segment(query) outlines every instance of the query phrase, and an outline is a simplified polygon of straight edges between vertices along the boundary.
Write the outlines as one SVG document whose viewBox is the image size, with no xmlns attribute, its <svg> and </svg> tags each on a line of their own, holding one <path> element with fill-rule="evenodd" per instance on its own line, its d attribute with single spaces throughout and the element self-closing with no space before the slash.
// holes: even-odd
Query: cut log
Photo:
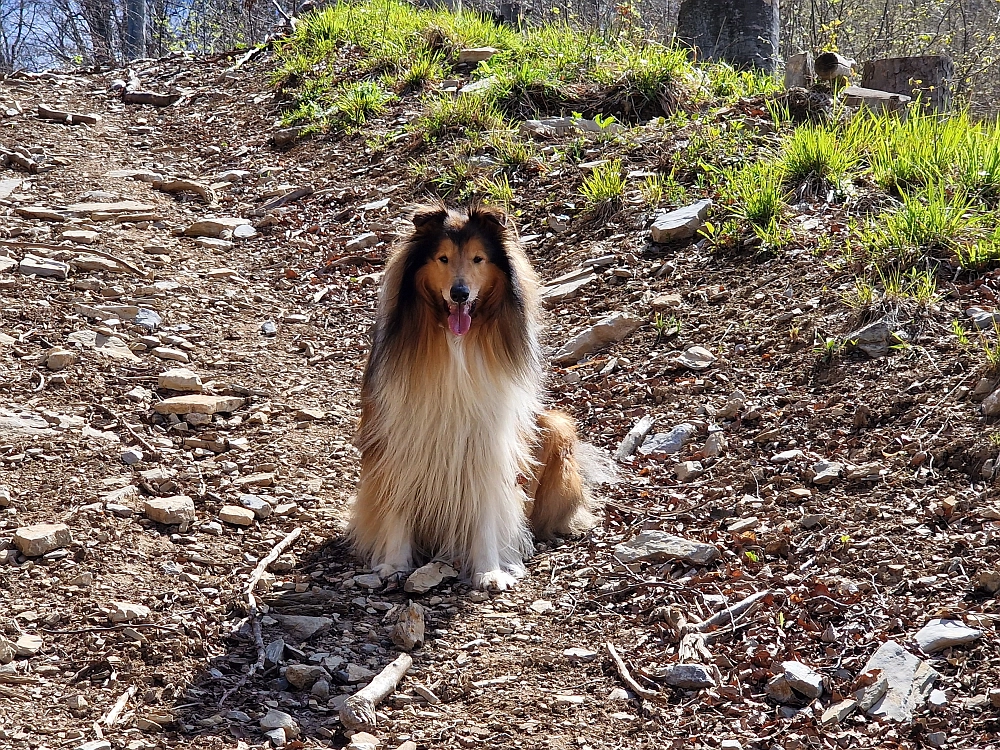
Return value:
<svg viewBox="0 0 1000 750">
<path fill-rule="evenodd" d="M 852 71 L 856 65 L 856 61 L 844 57 L 834 52 L 825 52 L 818 55 L 815 60 L 814 69 L 816 77 L 821 80 L 834 81 L 847 78 L 851 75 Z"/>
<path fill-rule="evenodd" d="M 349 730 L 358 731 L 373 731 L 376 727 L 376 716 L 375 707 L 391 694 L 413 663 L 412 657 L 404 653 L 380 672 L 370 683 L 346 700 L 340 710 L 341 723 Z"/>
<path fill-rule="evenodd" d="M 779 39 L 779 4 L 774 0 L 681 0 L 676 33 L 681 43 L 694 48 L 700 58 L 725 61 L 742 70 L 756 69 L 775 72 Z"/>
<path fill-rule="evenodd" d="M 812 53 L 807 51 L 793 55 L 786 60 L 784 79 L 784 85 L 786 89 L 797 88 L 809 88 L 814 82 L 813 58 Z"/>
<path fill-rule="evenodd" d="M 905 118 L 911 98 L 905 95 L 854 86 L 847 86 L 841 92 L 844 103 L 853 107 L 866 108 L 881 112 L 889 112 L 898 113 Z"/>
<path fill-rule="evenodd" d="M 39 104 L 37 107 L 37 116 L 41 119 L 66 124 L 81 124 L 96 125 L 100 120 L 99 115 L 77 113 L 55 109 Z"/>
<path fill-rule="evenodd" d="M 167 94 L 141 90 L 141 82 L 135 71 L 129 70 L 129 79 L 124 88 L 122 95 L 123 102 L 127 104 L 133 104 L 148 105 L 162 108 L 172 105 L 182 98 L 182 94 Z"/>
<path fill-rule="evenodd" d="M 33 160 L 16 151 L 11 151 L 0 147 L 0 166 L 5 166 L 9 163 L 17 166 L 32 174 L 36 174 L 40 170 L 40 165 Z"/>
<path fill-rule="evenodd" d="M 951 83 L 954 73 L 954 67 L 950 58 L 942 55 L 889 58 L 866 62 L 863 67 L 861 85 L 867 88 L 918 98 L 924 104 L 938 111 L 947 111 L 951 105 Z"/>
</svg>

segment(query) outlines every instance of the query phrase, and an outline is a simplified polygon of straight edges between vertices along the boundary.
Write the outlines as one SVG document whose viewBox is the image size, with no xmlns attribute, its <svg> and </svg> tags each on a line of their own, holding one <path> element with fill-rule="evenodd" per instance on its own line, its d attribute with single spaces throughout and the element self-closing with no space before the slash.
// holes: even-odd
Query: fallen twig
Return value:
<svg viewBox="0 0 1000 750">
<path fill-rule="evenodd" d="M 100 120 L 99 115 L 77 113 L 50 108 L 42 104 L 37 104 L 37 116 L 41 119 L 71 125 L 81 124 L 96 125 Z"/>
<path fill-rule="evenodd" d="M 347 729 L 357 731 L 370 731 L 376 729 L 376 718 L 375 707 L 394 691 L 399 682 L 413 664 L 412 658 L 404 652 L 381 671 L 370 683 L 350 697 L 340 709 L 340 720 Z"/>
<path fill-rule="evenodd" d="M 137 686 L 132 685 L 120 696 L 114 705 L 106 715 L 101 719 L 99 723 L 103 723 L 107 728 L 113 726 L 125 708 L 128 702 L 137 692 Z"/>
<path fill-rule="evenodd" d="M 249 578 L 245 592 L 247 603 L 247 610 L 251 631 L 257 650 L 257 659 L 235 685 L 224 693 L 217 704 L 221 707 L 229 697 L 245 685 L 259 669 L 263 669 L 266 657 L 260 622 L 260 615 L 257 601 L 254 591 L 261 578 L 269 565 L 273 562 L 290 547 L 301 534 L 302 528 L 298 527 L 291 532 L 274 547 L 267 556 L 261 559 Z"/>
<path fill-rule="evenodd" d="M 780 591 L 764 590 L 753 594 L 734 604 L 716 613 L 702 622 L 694 623 L 683 623 L 678 629 L 681 635 L 692 633 L 703 633 L 726 624 L 731 624 L 735 627 L 737 618 L 747 615 L 760 604 L 766 597 L 780 595 Z"/>
<path fill-rule="evenodd" d="M 113 419 L 133 437 L 148 454 L 155 458 L 161 457 L 161 452 L 140 434 L 133 429 L 124 419 L 109 408 L 97 402 L 94 406 L 103 413 Z"/>
<path fill-rule="evenodd" d="M 646 700 L 655 700 L 659 698 L 659 693 L 642 687 L 632 676 L 623 660 L 612 643 L 606 641 L 605 646 L 608 652 L 615 664 L 621 678 L 628 688 L 637 695 Z"/>
</svg>

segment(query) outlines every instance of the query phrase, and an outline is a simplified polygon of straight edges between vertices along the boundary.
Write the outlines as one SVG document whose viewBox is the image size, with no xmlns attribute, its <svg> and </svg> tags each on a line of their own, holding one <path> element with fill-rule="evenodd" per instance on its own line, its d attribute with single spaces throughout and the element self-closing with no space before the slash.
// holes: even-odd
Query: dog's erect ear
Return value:
<svg viewBox="0 0 1000 750">
<path fill-rule="evenodd" d="M 448 213 L 446 207 L 440 203 L 436 203 L 418 207 L 415 211 L 411 219 L 414 226 L 417 231 L 426 231 L 435 227 L 440 227 L 446 218 Z"/>
<path fill-rule="evenodd" d="M 470 219 L 486 224 L 492 224 L 501 229 L 507 229 L 510 221 L 508 215 L 500 208 L 477 203 L 472 205 L 468 211 Z"/>
</svg>

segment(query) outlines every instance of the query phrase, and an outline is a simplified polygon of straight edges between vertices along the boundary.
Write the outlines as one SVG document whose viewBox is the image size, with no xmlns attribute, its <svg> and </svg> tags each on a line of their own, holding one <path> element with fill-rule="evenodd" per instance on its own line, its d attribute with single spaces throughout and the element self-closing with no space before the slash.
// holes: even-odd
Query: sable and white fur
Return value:
<svg viewBox="0 0 1000 750">
<path fill-rule="evenodd" d="M 578 443 L 572 420 L 564 413 L 542 410 L 540 401 L 542 373 L 538 340 L 537 281 L 510 221 L 502 212 L 479 206 L 451 210 L 439 203 L 416 210 L 412 234 L 392 254 L 386 268 L 373 339 L 362 387 L 362 416 L 356 442 L 362 454 L 361 473 L 349 531 L 356 548 L 381 576 L 407 572 L 417 563 L 436 558 L 459 564 L 477 587 L 506 589 L 524 572 L 523 560 L 532 552 L 532 532 L 539 537 L 580 532 L 593 524 L 592 501 L 581 471 L 581 455 L 591 448 Z"/>
</svg>

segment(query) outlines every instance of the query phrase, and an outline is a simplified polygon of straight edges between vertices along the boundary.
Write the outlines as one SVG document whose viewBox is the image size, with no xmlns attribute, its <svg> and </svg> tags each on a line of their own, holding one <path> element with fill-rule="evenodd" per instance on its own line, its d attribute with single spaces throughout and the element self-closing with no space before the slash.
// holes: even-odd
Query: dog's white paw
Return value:
<svg viewBox="0 0 1000 750">
<path fill-rule="evenodd" d="M 387 563 L 373 566 L 372 570 L 384 581 L 391 580 L 400 580 L 406 577 L 413 569 L 409 567 L 398 567 Z"/>
<path fill-rule="evenodd" d="M 517 581 L 515 576 L 498 569 L 478 574 L 474 577 L 474 585 L 478 588 L 486 590 L 499 591 L 504 591 L 513 588 Z"/>
</svg>

